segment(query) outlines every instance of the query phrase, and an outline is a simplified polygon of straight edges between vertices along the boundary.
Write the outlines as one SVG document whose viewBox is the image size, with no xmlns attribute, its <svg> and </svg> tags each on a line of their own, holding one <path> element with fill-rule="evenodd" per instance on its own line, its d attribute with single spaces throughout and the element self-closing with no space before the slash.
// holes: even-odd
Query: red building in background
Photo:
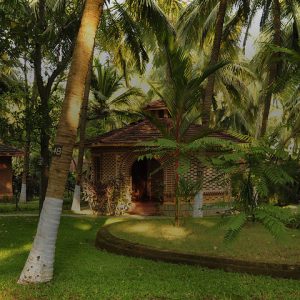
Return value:
<svg viewBox="0 0 300 300">
<path fill-rule="evenodd" d="M 0 201 L 6 198 L 10 198 L 13 196 L 12 179 L 13 174 L 12 169 L 12 157 L 18 156 L 22 156 L 23 152 L 15 148 L 0 143 Z"/>
</svg>

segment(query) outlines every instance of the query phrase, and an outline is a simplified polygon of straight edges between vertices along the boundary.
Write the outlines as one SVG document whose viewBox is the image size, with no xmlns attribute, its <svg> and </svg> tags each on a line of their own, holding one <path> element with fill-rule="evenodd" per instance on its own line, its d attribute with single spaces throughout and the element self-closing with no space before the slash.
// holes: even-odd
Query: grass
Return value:
<svg viewBox="0 0 300 300">
<path fill-rule="evenodd" d="M 29 201 L 31 202 L 23 203 L 19 203 L 18 208 L 19 206 L 19 210 L 17 210 L 16 205 L 15 203 L 0 203 L 0 213 L 24 213 L 22 212 L 31 213 L 35 213 L 39 211 L 39 202 L 37 201 Z"/>
<path fill-rule="evenodd" d="M 120 299 L 208 299 L 300 299 L 300 281 L 283 280 L 260 276 L 252 276 L 243 274 L 227 273 L 215 270 L 209 270 L 191 266 L 175 265 L 119 256 L 96 250 L 93 245 L 96 233 L 100 226 L 109 221 L 104 218 L 77 218 L 63 217 L 58 238 L 55 267 L 55 276 L 53 281 L 47 284 L 24 286 L 17 285 L 16 282 L 28 254 L 36 227 L 37 218 L 21 217 L 0 217 L 0 299 L 4 300 L 67 299 L 89 299 L 93 300 Z"/>
<path fill-rule="evenodd" d="M 19 203 L 18 206 L 19 209 L 16 208 L 16 203 L 14 202 L 0 203 L 0 214 L 21 214 L 25 212 L 26 213 L 38 213 L 39 211 L 39 202 L 38 198 L 34 198 L 34 200 L 33 201 L 29 201 L 26 203 Z M 69 196 L 64 199 L 63 208 L 65 211 L 70 210 L 72 202 L 72 200 Z"/>
<path fill-rule="evenodd" d="M 202 254 L 214 256 L 225 257 L 254 261 L 300 264 L 300 230 L 287 229 L 284 239 L 275 240 L 267 230 L 260 224 L 255 223 L 247 224 L 235 240 L 229 244 L 224 242 L 224 236 L 227 228 L 218 226 L 219 217 L 207 217 L 202 219 L 184 219 L 184 227 L 174 227 L 169 219 L 141 220 L 133 220 L 123 223 L 117 223 L 110 228 L 110 232 L 116 236 L 131 241 L 162 249 L 168 249 L 186 253 Z"/>
</svg>

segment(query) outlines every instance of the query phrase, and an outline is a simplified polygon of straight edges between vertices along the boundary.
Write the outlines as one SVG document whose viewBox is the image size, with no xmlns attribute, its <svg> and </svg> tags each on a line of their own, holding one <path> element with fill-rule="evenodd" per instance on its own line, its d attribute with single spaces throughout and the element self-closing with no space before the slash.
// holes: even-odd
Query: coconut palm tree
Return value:
<svg viewBox="0 0 300 300">
<path fill-rule="evenodd" d="M 300 57 L 297 46 L 295 51 L 294 49 L 272 46 L 271 48 L 273 52 L 280 53 L 283 61 L 284 61 L 284 73 L 288 73 L 287 77 L 285 76 L 281 79 L 284 83 L 282 90 L 277 94 L 277 98 L 281 101 L 283 114 L 282 118 L 281 123 L 276 129 L 272 135 L 278 140 L 279 140 L 281 145 L 286 148 L 290 148 L 290 153 L 294 155 L 298 155 L 299 151 L 300 124 L 299 109 L 300 100 L 299 96 L 300 87 L 299 83 L 300 77 Z"/>
<path fill-rule="evenodd" d="M 267 129 L 267 125 L 270 111 L 272 96 L 272 87 L 274 86 L 276 79 L 278 75 L 280 66 L 276 59 L 278 59 L 278 55 L 274 54 L 272 58 L 273 62 L 271 64 L 269 72 L 269 86 L 270 88 L 265 98 L 263 110 L 262 120 L 260 132 L 260 136 L 265 135 Z M 274 32 L 273 43 L 280 47 L 282 38 L 281 33 L 281 5 L 279 0 L 273 0 L 271 9 L 273 17 L 272 21 L 272 25 Z M 270 7 L 266 8 L 270 10 Z"/>
<path fill-rule="evenodd" d="M 138 97 L 142 97 L 144 96 L 141 90 L 133 87 L 127 88 L 126 85 L 126 80 L 124 76 L 120 76 L 114 68 L 108 65 L 102 65 L 97 58 L 94 62 L 94 67 L 91 85 L 93 96 L 89 111 L 88 120 L 98 120 L 100 119 L 105 121 L 107 126 L 110 124 L 113 127 L 107 127 L 107 129 L 111 130 L 121 125 L 120 121 L 125 121 L 131 117 L 137 116 L 133 109 L 132 97 L 135 97 L 136 101 Z"/>
<path fill-rule="evenodd" d="M 71 210 L 75 212 L 80 212 L 80 204 L 81 188 L 80 183 L 81 185 L 81 180 L 83 167 L 84 151 L 85 135 L 87 119 L 89 99 L 91 83 L 92 73 L 92 57 L 89 64 L 88 76 L 86 80 L 85 87 L 85 91 L 84 91 L 82 104 L 80 112 L 79 131 L 78 157 L 76 169 L 76 182 L 73 195 L 73 199 L 72 203 Z"/>
<path fill-rule="evenodd" d="M 265 1 L 257 0 L 252 2 L 251 12 L 248 22 L 248 27 L 250 27 L 256 12 L 260 9 L 262 10 L 261 24 L 260 24 L 262 33 L 265 37 L 264 44 L 270 43 L 279 47 L 283 44 L 286 44 L 286 37 L 289 33 L 285 30 L 292 27 L 292 34 L 291 34 L 293 42 L 297 41 L 299 34 L 299 18 L 298 14 L 299 8 L 299 1 L 295 0 L 286 0 L 282 1 L 276 0 Z M 268 56 L 267 60 L 269 65 L 268 76 L 268 85 L 263 102 L 261 122 L 259 132 L 259 136 L 264 136 L 267 130 L 268 122 L 272 99 L 277 88 L 277 84 L 283 72 L 282 69 L 282 61 L 280 58 L 281 54 L 279 53 L 270 51 L 270 49 L 266 48 Z M 245 35 L 245 42 L 247 38 L 247 34 Z"/>
<path fill-rule="evenodd" d="M 143 73 L 145 69 L 145 65 L 149 60 L 142 37 L 142 26 L 138 23 L 143 23 L 144 29 L 150 24 L 151 30 L 158 34 L 162 33 L 157 29 L 157 24 L 162 24 L 171 28 L 166 16 L 161 9 L 159 3 L 164 9 L 169 8 L 168 15 L 173 15 L 178 12 L 181 6 L 178 0 L 169 0 L 167 6 L 165 2 L 160 1 L 160 3 L 151 0 L 146 3 L 145 1 L 126 1 L 122 4 L 116 2 L 105 10 L 98 35 L 98 40 L 101 45 L 101 50 L 109 52 L 110 58 L 123 72 L 123 76 L 119 76 L 115 70 L 108 66 L 102 66 L 98 60 L 95 60 L 95 66 L 92 78 L 92 89 L 94 98 L 91 103 L 87 119 L 91 124 L 100 120 L 101 124 L 97 123 L 96 128 L 103 127 L 105 131 L 122 125 L 128 120 L 137 117 L 137 113 L 132 112 L 132 102 L 129 112 L 128 105 L 131 97 L 134 96 L 138 97 L 143 95 L 140 90 L 130 87 L 130 83 L 129 68 L 133 69 Z M 82 171 L 84 150 L 84 140 L 86 121 L 81 121 L 76 185 L 73 197 L 72 210 L 76 211 L 80 210 L 80 184 L 82 175 Z M 84 105 L 81 116 L 84 118 L 87 105 Z M 123 80 L 125 82 L 127 89 L 123 88 Z"/>
<path fill-rule="evenodd" d="M 168 17 L 169 21 L 170 19 L 171 24 L 175 25 L 178 20 L 178 18 L 184 7 L 185 3 L 185 1 L 179 0 L 157 0 L 157 2 L 159 6 Z"/>
<path fill-rule="evenodd" d="M 94 67 L 90 77 L 87 82 L 82 109 L 81 110 L 80 127 L 78 151 L 78 157 L 76 171 L 76 183 L 73 197 L 72 208 L 73 211 L 80 211 L 80 202 L 81 184 L 83 168 L 84 148 L 86 125 L 87 121 L 99 121 L 104 125 L 100 126 L 98 122 L 96 127 L 105 127 L 105 129 L 110 130 L 122 125 L 128 120 L 132 120 L 132 118 L 137 117 L 138 114 L 133 112 L 133 104 L 130 97 L 135 97 L 135 104 L 137 107 L 137 97 L 143 96 L 142 92 L 138 89 L 134 88 L 124 88 L 125 77 L 119 76 L 115 70 L 108 65 L 104 66 L 100 63 L 99 59 L 95 59 L 94 63 Z M 88 111 L 88 99 L 90 88 L 90 86 L 93 94 L 93 98 L 90 102 L 89 109 Z"/>
<path fill-rule="evenodd" d="M 233 130 L 240 133 L 255 136 L 256 132 L 258 113 L 258 109 L 265 86 L 264 78 L 254 72 L 248 67 L 244 67 L 241 72 L 236 72 L 230 68 L 224 68 L 218 72 L 216 83 L 216 89 L 218 92 L 215 98 L 216 106 L 217 108 L 213 110 L 212 119 L 216 127 L 219 127 L 225 130 Z"/>
<path fill-rule="evenodd" d="M 218 62 L 219 58 L 220 51 L 222 39 L 223 29 L 226 12 L 227 6 L 228 5 L 227 0 L 220 0 L 218 13 L 215 25 L 215 35 L 211 54 L 211 58 L 209 66 L 213 66 Z M 214 90 L 215 77 L 213 73 L 208 79 L 204 97 L 203 106 L 203 114 L 202 121 L 204 126 L 209 126 L 210 116 L 210 112 L 212 101 Z"/>
<path fill-rule="evenodd" d="M 190 55 L 183 50 L 176 42 L 173 37 L 170 37 L 166 45 L 165 50 L 167 65 L 169 76 L 166 76 L 162 81 L 151 84 L 153 90 L 165 103 L 170 114 L 170 118 L 167 124 L 160 119 L 150 114 L 146 114 L 150 121 L 161 131 L 163 138 L 147 143 L 141 143 L 149 148 L 145 149 L 151 153 L 145 156 L 150 158 L 154 155 L 166 157 L 164 161 L 163 166 L 170 164 L 175 165 L 175 190 L 178 191 L 181 178 L 188 170 L 191 157 L 191 152 L 187 151 L 188 145 L 208 133 L 207 127 L 197 135 L 187 139 L 186 134 L 190 127 L 198 121 L 201 117 L 201 106 L 199 102 L 199 98 L 202 92 L 202 85 L 206 78 L 228 63 L 223 62 L 206 69 L 199 75 L 198 69 L 195 73 Z M 176 191 L 175 212 L 175 225 L 179 225 L 180 206 L 179 195 Z"/>
<path fill-rule="evenodd" d="M 57 233 L 60 221 L 65 185 L 73 151 L 79 119 L 79 115 L 89 67 L 89 63 L 93 52 L 95 36 L 103 9 L 104 0 L 86 0 L 84 9 L 72 59 L 61 116 L 57 132 L 54 150 L 54 155 L 50 169 L 49 180 L 46 197 L 41 214 L 34 242 L 28 258 L 18 282 L 23 284 L 28 283 L 46 282 L 52 279 L 53 275 L 53 266 Z"/>
<path fill-rule="evenodd" d="M 233 27 L 240 25 L 240 21 L 246 21 L 246 16 L 249 10 L 249 1 L 247 0 L 240 1 L 238 9 L 234 16 L 228 21 L 227 15 L 231 9 L 236 3 L 235 1 L 225 0 L 210 0 L 204 1 L 194 0 L 185 9 L 179 20 L 179 32 L 183 39 L 191 38 L 190 41 L 201 41 L 200 45 L 203 45 L 203 40 L 207 35 L 211 28 L 214 23 L 214 34 L 210 57 L 209 66 L 216 65 L 220 58 L 221 43 L 225 40 L 226 25 L 230 25 L 230 29 L 227 29 L 227 35 Z M 209 126 L 211 108 L 214 94 L 215 80 L 215 74 L 211 74 L 207 81 L 203 102 L 202 124 L 207 127 Z"/>
<path fill-rule="evenodd" d="M 162 5 L 163 1 L 151 0 L 125 0 L 125 6 L 128 10 L 135 21 L 140 23 L 145 33 L 144 36 L 145 40 L 147 40 L 152 48 L 157 46 L 158 42 L 159 47 L 165 43 L 165 39 L 171 34 L 175 34 L 175 30 L 169 19 L 167 15 L 164 11 L 167 6 L 166 1 L 164 5 Z M 178 2 L 175 0 L 168 0 L 169 3 L 173 3 Z M 157 43 L 153 39 L 153 34 L 154 34 Z"/>
<path fill-rule="evenodd" d="M 106 9 L 101 24 L 98 36 L 98 42 L 102 51 L 109 53 L 110 59 L 120 70 L 123 74 L 127 87 L 130 87 L 131 73 L 138 71 L 143 74 L 146 64 L 149 60 L 142 36 L 141 26 L 132 17 L 129 10 L 126 8 L 125 3 L 121 4 L 114 2 L 112 6 Z"/>
</svg>

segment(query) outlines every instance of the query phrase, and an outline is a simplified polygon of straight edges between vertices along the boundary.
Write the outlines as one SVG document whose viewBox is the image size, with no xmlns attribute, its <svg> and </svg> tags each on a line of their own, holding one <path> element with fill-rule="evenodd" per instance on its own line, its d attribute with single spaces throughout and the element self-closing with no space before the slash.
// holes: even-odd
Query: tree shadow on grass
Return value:
<svg viewBox="0 0 300 300">
<path fill-rule="evenodd" d="M 3 218 L 0 218 L 0 272 L 3 277 L 7 276 L 11 277 L 16 276 L 20 273 L 32 246 L 37 227 L 38 219 L 37 217 L 7 217 Z M 80 259 L 81 252 L 77 252 L 72 250 L 80 250 L 85 245 L 93 246 L 97 230 L 104 224 L 105 219 L 84 218 L 80 219 L 62 217 L 58 235 L 56 255 L 56 258 L 62 266 L 66 263 L 71 262 L 74 264 L 74 259 Z"/>
<path fill-rule="evenodd" d="M 0 217 L 0 279 L 4 281 L 13 279 L 17 280 L 17 277 L 20 273 L 25 262 L 27 256 L 31 248 L 32 243 L 36 228 L 38 219 L 37 217 Z"/>
<path fill-rule="evenodd" d="M 97 232 L 104 223 L 106 219 L 88 219 L 62 218 L 58 236 L 54 280 L 49 284 L 21 287 L 16 284 L 17 278 L 25 262 L 28 251 L 24 251 L 4 259 L 6 271 L 2 273 L 2 261 L 0 265 L 0 300 L 3 295 L 13 295 L 5 299 L 106 299 L 240 299 L 293 299 L 299 299 L 299 282 L 284 280 L 277 280 L 265 277 L 233 274 L 186 266 L 178 266 L 165 263 L 160 263 L 114 255 L 99 251 L 93 246 Z M 23 226 L 22 220 L 11 220 L 6 228 L 7 234 L 0 233 L 0 237 L 6 237 L 3 247 L 0 239 L 0 249 L 10 249 L 10 243 L 15 241 L 14 247 L 21 247 L 33 241 L 36 228 L 36 221 L 28 221 L 24 227 L 23 236 L 21 230 L 15 230 L 15 226 Z M 2 293 L 3 287 L 9 291 Z"/>
</svg>

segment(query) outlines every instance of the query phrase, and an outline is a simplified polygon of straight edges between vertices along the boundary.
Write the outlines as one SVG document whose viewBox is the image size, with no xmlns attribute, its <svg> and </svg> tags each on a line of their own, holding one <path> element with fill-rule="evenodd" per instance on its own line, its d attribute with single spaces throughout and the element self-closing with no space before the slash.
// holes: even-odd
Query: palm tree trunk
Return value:
<svg viewBox="0 0 300 300">
<path fill-rule="evenodd" d="M 180 217 L 180 203 L 181 199 L 179 197 L 179 178 L 180 180 L 179 173 L 179 158 L 180 152 L 178 148 L 175 153 L 175 159 L 176 157 L 175 164 L 175 191 L 176 195 L 175 202 L 175 226 L 179 227 L 180 223 L 179 219 Z M 176 124 L 176 140 L 177 144 L 180 143 L 179 130 L 180 126 L 180 122 L 178 118 L 177 117 Z"/>
<path fill-rule="evenodd" d="M 268 86 L 269 90 L 267 93 L 264 104 L 262 116 L 262 120 L 260 132 L 259 136 L 264 136 L 266 132 L 267 128 L 272 98 L 273 94 L 272 89 L 276 80 L 278 74 L 279 64 L 280 63 L 276 62 L 278 55 L 276 52 L 272 57 L 273 62 L 271 64 L 269 72 L 269 81 Z M 273 17 L 274 39 L 274 44 L 278 46 L 282 45 L 281 44 L 281 9 L 279 0 L 273 0 L 273 8 L 272 6 L 273 13 Z"/>
<path fill-rule="evenodd" d="M 56 137 L 53 160 L 52 161 L 49 176 L 49 181 L 46 196 L 33 245 L 28 258 L 18 282 L 22 284 L 31 283 L 47 282 L 51 280 L 53 276 L 53 268 L 55 251 L 55 247 L 62 209 L 64 191 L 73 151 L 79 120 L 80 109 L 82 105 L 82 100 L 85 88 L 85 84 L 88 72 L 90 59 L 92 55 L 97 28 L 102 14 L 104 0 L 86 0 L 80 27 L 77 38 L 67 83 L 65 97 L 63 104 L 61 116 L 58 126 Z"/>
<path fill-rule="evenodd" d="M 51 125 L 48 98 L 44 101 L 41 96 L 41 100 L 43 103 L 41 106 L 41 111 L 42 119 L 40 137 L 40 159 L 41 157 L 40 166 L 40 189 L 39 208 L 40 213 L 46 196 L 49 174 L 50 156 L 49 146 L 50 144 L 50 136 L 48 132 Z"/>
<path fill-rule="evenodd" d="M 225 18 L 227 7 L 227 0 L 220 0 L 219 8 L 215 28 L 215 33 L 210 62 L 209 65 L 210 67 L 215 65 L 218 63 L 220 52 L 221 45 Z M 209 76 L 206 88 L 205 93 L 203 104 L 202 122 L 203 126 L 207 127 L 209 126 L 212 101 L 214 92 L 215 78 L 215 73 Z"/>
<path fill-rule="evenodd" d="M 81 186 L 82 172 L 83 168 L 84 148 L 86 125 L 88 107 L 90 88 L 91 84 L 92 72 L 92 64 L 93 66 L 92 59 L 92 55 L 89 65 L 89 70 L 88 75 L 85 86 L 85 90 L 80 115 L 80 120 L 79 125 L 80 123 L 79 132 L 79 148 L 77 168 L 77 173 L 75 189 L 74 191 L 72 205 L 71 210 L 75 212 L 80 212 L 80 204 Z"/>
</svg>

